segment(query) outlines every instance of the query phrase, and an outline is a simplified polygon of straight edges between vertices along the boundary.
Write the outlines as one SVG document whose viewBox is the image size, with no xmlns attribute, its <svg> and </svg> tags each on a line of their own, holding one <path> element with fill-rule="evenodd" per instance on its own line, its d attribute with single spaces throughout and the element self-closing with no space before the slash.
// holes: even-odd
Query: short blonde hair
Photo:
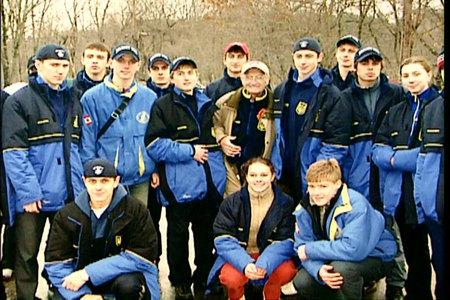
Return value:
<svg viewBox="0 0 450 300">
<path fill-rule="evenodd" d="M 329 159 L 320 160 L 310 165 L 308 169 L 306 174 L 306 178 L 307 182 L 319 182 L 328 181 L 334 183 L 341 180 L 342 176 L 341 169 L 336 159 L 333 158 Z"/>
</svg>

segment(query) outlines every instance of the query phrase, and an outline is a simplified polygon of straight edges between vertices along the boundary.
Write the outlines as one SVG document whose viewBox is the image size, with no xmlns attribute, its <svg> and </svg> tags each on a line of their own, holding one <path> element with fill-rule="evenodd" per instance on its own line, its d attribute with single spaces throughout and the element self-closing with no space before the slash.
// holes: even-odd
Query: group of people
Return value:
<svg viewBox="0 0 450 300">
<path fill-rule="evenodd" d="M 202 88 L 197 63 L 192 57 L 181 56 L 172 60 L 164 53 L 155 53 L 146 60 L 149 77 L 145 85 L 135 79 L 143 58 L 138 49 L 129 43 L 118 44 L 111 50 L 100 42 L 87 45 L 82 55 L 83 68 L 72 81 L 68 78 L 70 54 L 62 45 L 50 44 L 42 46 L 28 62 L 29 80 L 14 91 L 2 91 L 2 121 L 1 125 L 3 218 L 7 220 L 3 250 L 3 267 L 13 269 L 18 299 L 34 299 L 38 280 L 37 256 L 46 220 L 51 222 L 45 253 L 44 274 L 56 299 L 98 299 L 112 295 L 117 299 L 160 299 L 158 266 L 162 252 L 159 224 L 163 206 L 167 217 L 167 257 L 170 280 L 177 299 L 198 299 L 224 293 L 230 299 L 252 298 L 252 293 L 262 293 L 265 299 L 280 299 L 282 286 L 292 283 L 299 297 L 307 299 L 358 299 L 379 280 L 386 277 L 386 299 L 403 299 L 404 288 L 408 299 L 432 299 L 431 270 L 428 235 L 431 239 L 433 269 L 436 273 L 435 298 L 445 300 L 444 271 L 443 197 L 443 93 L 432 84 L 432 67 L 423 57 L 409 57 L 400 66 L 401 86 L 394 84 L 383 73 L 383 54 L 375 47 L 363 47 L 357 36 L 345 35 L 336 42 L 336 65 L 331 71 L 322 67 L 323 51 L 317 38 L 304 37 L 294 43 L 292 51 L 293 66 L 282 83 L 272 89 L 270 68 L 262 61 L 250 59 L 250 49 L 244 42 L 231 42 L 225 47 L 223 56 L 224 72 L 222 77 Z M 189 225 L 193 233 L 195 256 L 193 273 L 189 263 Z M 443 50 L 436 61 L 439 72 L 445 67 Z"/>
</svg>

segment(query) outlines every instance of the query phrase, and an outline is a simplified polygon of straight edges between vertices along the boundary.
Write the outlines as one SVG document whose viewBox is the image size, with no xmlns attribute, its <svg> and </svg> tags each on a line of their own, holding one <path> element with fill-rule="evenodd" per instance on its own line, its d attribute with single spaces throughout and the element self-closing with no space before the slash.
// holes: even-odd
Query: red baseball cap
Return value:
<svg viewBox="0 0 450 300">
<path fill-rule="evenodd" d="M 224 50 L 224 53 L 226 53 L 230 51 L 230 49 L 235 48 L 239 48 L 247 57 L 249 53 L 249 49 L 246 43 L 240 42 L 232 42 L 228 44 L 227 45 Z"/>
</svg>

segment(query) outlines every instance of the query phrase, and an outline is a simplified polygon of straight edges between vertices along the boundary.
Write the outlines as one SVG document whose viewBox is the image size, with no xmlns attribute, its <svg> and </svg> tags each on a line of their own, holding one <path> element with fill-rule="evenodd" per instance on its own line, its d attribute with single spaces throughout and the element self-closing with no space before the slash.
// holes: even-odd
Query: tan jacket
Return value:
<svg viewBox="0 0 450 300">
<path fill-rule="evenodd" d="M 227 136 L 231 135 L 232 127 L 233 123 L 236 118 L 240 101 L 249 99 L 242 93 L 243 88 L 240 88 L 235 91 L 229 92 L 218 99 L 216 103 L 219 109 L 215 113 L 213 119 L 216 141 L 220 144 L 221 139 Z M 265 146 L 262 157 L 270 159 L 273 145 L 276 133 L 272 110 L 273 106 L 273 92 L 268 89 L 266 89 L 269 99 L 267 111 L 261 120 L 265 128 Z M 227 182 L 224 196 L 227 196 L 241 189 L 241 185 L 238 170 L 235 164 L 230 164 L 225 156 L 225 165 L 227 172 Z"/>
</svg>

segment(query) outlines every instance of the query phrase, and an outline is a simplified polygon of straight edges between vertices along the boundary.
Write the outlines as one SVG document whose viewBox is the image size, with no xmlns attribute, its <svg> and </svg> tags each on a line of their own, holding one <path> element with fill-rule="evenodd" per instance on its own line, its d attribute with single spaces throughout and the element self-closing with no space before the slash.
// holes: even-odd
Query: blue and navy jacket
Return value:
<svg viewBox="0 0 450 300">
<path fill-rule="evenodd" d="M 157 96 L 157 98 L 159 98 L 165 95 L 171 91 L 172 88 L 173 90 L 173 85 L 171 84 L 166 88 L 162 88 L 158 86 L 154 83 L 152 82 L 151 78 L 147 78 L 149 79 L 146 82 L 146 86 L 154 92 Z"/>
<path fill-rule="evenodd" d="M 227 197 L 222 203 L 214 222 L 213 229 L 215 238 L 214 243 L 218 257 L 213 266 L 208 277 L 208 287 L 211 288 L 217 284 L 218 276 L 222 267 L 225 263 L 229 263 L 238 270 L 243 272 L 248 263 L 252 263 L 266 270 L 266 277 L 261 281 L 259 280 L 252 283 L 257 284 L 263 284 L 277 267 L 283 262 L 290 259 L 295 259 L 295 254 L 293 246 L 294 218 L 292 214 L 294 208 L 292 199 L 273 184 L 274 194 L 274 198 L 272 204 L 262 222 L 257 235 L 257 244 L 260 255 L 256 261 L 246 252 L 246 249 L 249 238 L 251 215 L 251 208 L 249 194 L 247 187 L 242 188 L 241 190 Z"/>
<path fill-rule="evenodd" d="M 72 81 L 73 88 L 78 98 L 79 100 L 87 90 L 103 82 L 101 81 L 95 81 L 91 80 L 84 69 L 81 69 L 77 74 L 76 78 Z"/>
<path fill-rule="evenodd" d="M 445 129 L 444 124 L 444 112 L 445 110 L 443 97 L 438 97 L 423 109 L 421 124 L 421 145 L 420 152 L 418 157 L 414 182 L 414 195 L 417 202 L 421 203 L 425 218 L 440 222 L 443 222 L 444 212 L 444 133 Z"/>
<path fill-rule="evenodd" d="M 384 119 L 376 137 L 372 150 L 372 160 L 378 166 L 380 175 L 380 191 L 384 207 L 384 213 L 394 217 L 398 205 L 400 201 L 404 201 L 406 207 L 405 212 L 406 222 L 412 224 L 424 222 L 424 212 L 422 204 L 417 199 L 412 196 L 414 192 L 414 185 L 413 181 L 416 171 L 416 165 L 422 139 L 419 134 L 421 125 L 420 122 L 422 113 L 425 107 L 440 97 L 438 91 L 433 88 L 429 88 L 416 97 L 407 92 L 405 98 L 407 99 L 397 104 L 390 109 Z M 393 164 L 390 162 L 393 158 Z"/>
<path fill-rule="evenodd" d="M 155 170 L 155 164 L 145 149 L 144 138 L 148 125 L 153 104 L 156 99 L 156 94 L 146 87 L 134 82 L 128 91 L 124 92 L 118 91 L 111 81 L 110 75 L 104 82 L 88 90 L 81 99 L 83 110 L 83 131 L 80 155 L 83 163 L 95 158 L 101 157 L 113 162 L 121 178 L 121 183 L 128 186 L 146 182 Z M 97 134 L 115 110 L 121 103 L 123 98 L 131 98 L 130 102 L 121 115 L 115 120 L 104 134 L 97 141 Z"/>
<path fill-rule="evenodd" d="M 342 91 L 352 86 L 355 80 L 355 76 L 354 72 L 349 72 L 345 80 L 343 80 L 339 72 L 339 69 L 337 64 L 329 71 L 331 71 L 333 79 L 333 84 L 341 91 Z"/>
<path fill-rule="evenodd" d="M 317 92 L 310 101 L 303 116 L 304 120 L 297 140 L 293 163 L 294 167 L 294 180 L 298 185 L 297 197 L 300 197 L 306 190 L 306 183 L 305 179 L 306 171 L 310 165 L 317 160 L 333 157 L 342 162 L 347 150 L 346 143 L 348 132 L 341 132 L 337 130 L 341 126 L 337 126 L 342 122 L 341 116 L 344 112 L 340 111 L 336 105 L 339 99 L 340 92 L 332 83 L 332 76 L 330 71 L 321 68 L 318 70 L 322 81 Z M 283 160 L 293 159 L 285 157 L 286 143 L 284 139 L 285 133 L 289 129 L 282 125 L 289 114 L 290 105 L 289 100 L 290 91 L 295 83 L 294 78 L 295 69 L 291 69 L 289 73 L 286 81 L 277 86 L 274 92 L 274 114 L 276 130 L 277 132 L 271 159 L 275 166 L 278 178 L 282 177 L 282 172 Z"/>
<path fill-rule="evenodd" d="M 212 82 L 206 86 L 205 90 L 205 94 L 211 99 L 215 102 L 222 96 L 243 86 L 240 77 L 236 78 L 230 77 L 227 72 L 227 69 L 225 68 L 223 73 L 223 77 Z"/>
<path fill-rule="evenodd" d="M 343 91 L 341 95 L 341 99 L 338 105 L 343 107 L 339 109 L 345 114 L 341 116 L 341 122 L 340 126 L 345 126 L 344 131 L 348 131 L 348 152 L 342 164 L 343 176 L 349 188 L 353 189 L 364 195 L 376 208 L 382 208 L 379 192 L 378 177 L 378 170 L 371 160 L 372 144 L 383 119 L 390 107 L 399 102 L 403 99 L 403 90 L 400 86 L 389 83 L 387 77 L 381 73 L 379 87 L 380 91 L 380 95 L 377 100 L 373 116 L 370 115 L 364 102 L 361 89 L 354 81 L 349 89 Z"/>
<path fill-rule="evenodd" d="M 336 196 L 337 198 L 326 219 L 325 238 L 320 238 L 313 223 L 312 203 L 310 201 L 309 194 L 306 194 L 294 212 L 296 220 L 294 248 L 296 252 L 300 246 L 305 245 L 307 260 L 302 262 L 302 265 L 311 276 L 321 283 L 323 282 L 318 276 L 320 268 L 331 261 L 345 261 L 358 262 L 370 257 L 378 258 L 384 261 L 392 261 L 397 253 L 397 245 L 391 232 L 385 229 L 385 221 L 383 215 L 372 207 L 370 203 L 359 193 L 349 188 L 344 184 Z"/>
<path fill-rule="evenodd" d="M 73 200 L 83 188 L 82 175 L 83 170 L 79 154 L 78 146 L 81 132 L 81 108 L 79 102 L 64 81 L 58 91 L 53 90 L 39 77 L 29 77 L 29 85 L 21 89 L 6 99 L 3 109 L 2 136 L 3 157 L 5 166 L 8 204 L 9 208 L 9 220 L 12 225 L 16 213 L 23 213 L 23 206 L 41 199 L 43 212 L 54 212 L 60 209 L 68 202 Z"/>
<path fill-rule="evenodd" d="M 89 195 L 85 189 L 73 202 L 67 205 L 56 214 L 51 227 L 45 253 L 45 273 L 51 283 L 65 299 L 78 299 L 86 294 L 91 294 L 91 290 L 88 284 L 83 285 L 78 291 L 74 292 L 62 287 L 64 277 L 78 270 L 85 269 L 89 276 L 89 283 L 95 286 L 99 286 L 123 274 L 139 272 L 144 275 L 152 300 L 160 299 L 160 291 L 157 268 L 154 262 L 157 256 L 157 235 L 150 214 L 144 205 L 128 195 L 124 187 L 120 184 L 114 192 L 112 201 L 101 217 L 107 220 L 105 226 L 101 226 L 105 240 L 104 249 L 94 249 L 95 230 L 96 226 L 92 226 L 92 218 L 96 218 L 89 205 Z M 103 259 L 95 260 L 92 254 L 100 252 Z"/>
<path fill-rule="evenodd" d="M 197 112 L 193 112 L 186 103 L 184 94 L 175 86 L 172 91 L 155 102 L 152 112 L 148 129 L 146 133 L 145 142 L 151 157 L 156 161 L 160 179 L 159 199 L 162 205 L 166 206 L 172 203 L 183 203 L 212 198 L 209 200 L 221 202 L 225 188 L 226 176 L 222 152 L 214 137 L 212 117 L 217 108 L 209 98 L 200 90 L 196 88 L 194 92 L 197 103 Z M 193 159 L 195 144 L 205 145 L 208 149 L 208 162 L 201 164 Z"/>
</svg>

